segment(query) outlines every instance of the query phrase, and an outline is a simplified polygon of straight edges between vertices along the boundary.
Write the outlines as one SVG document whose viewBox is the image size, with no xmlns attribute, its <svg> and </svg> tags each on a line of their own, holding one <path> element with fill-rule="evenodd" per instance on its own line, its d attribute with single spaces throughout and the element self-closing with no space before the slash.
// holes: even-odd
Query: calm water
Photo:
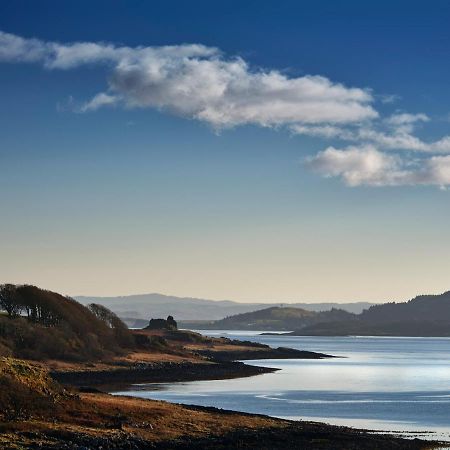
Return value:
<svg viewBox="0 0 450 450">
<path fill-rule="evenodd" d="M 139 385 L 132 387 L 130 391 L 117 393 L 181 403 L 204 405 L 294 419 L 305 419 L 385 431 L 420 432 L 421 436 L 450 440 L 450 339 L 442 338 L 323 337 L 259 336 L 257 332 L 220 331 L 203 331 L 206 335 L 246 339 L 271 345 L 322 352 L 345 357 L 326 360 L 287 360 L 253 361 L 258 365 L 281 368 L 278 372 L 244 379 Z"/>
</svg>

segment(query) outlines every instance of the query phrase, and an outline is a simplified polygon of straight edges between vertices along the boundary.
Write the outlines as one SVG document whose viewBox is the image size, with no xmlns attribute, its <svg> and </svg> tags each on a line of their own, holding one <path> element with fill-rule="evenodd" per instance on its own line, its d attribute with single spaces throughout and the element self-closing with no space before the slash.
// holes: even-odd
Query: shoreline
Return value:
<svg viewBox="0 0 450 450">
<path fill-rule="evenodd" d="M 18 424 L 10 429 L 7 436 L 0 433 L 0 444 L 5 443 L 1 439 L 5 436 L 9 445 L 1 448 L 16 450 L 24 448 L 70 449 L 83 450 L 87 449 L 145 450 L 150 448 L 157 450 L 228 450 L 234 449 L 247 450 L 284 450 L 288 449 L 315 450 L 436 450 L 448 444 L 436 441 L 427 441 L 415 438 L 409 439 L 369 430 L 330 425 L 318 422 L 283 420 L 260 414 L 253 414 L 196 405 L 183 405 L 167 402 L 101 393 L 79 393 L 79 403 L 68 404 L 65 411 L 45 423 L 41 421 Z"/>
<path fill-rule="evenodd" d="M 236 361 L 227 361 L 206 363 L 202 362 L 197 363 L 186 361 L 184 362 L 166 362 L 142 364 L 133 367 L 117 368 L 108 370 L 58 371 L 51 371 L 50 376 L 56 381 L 64 385 L 78 387 L 99 386 L 103 387 L 118 386 L 130 386 L 137 383 L 156 383 L 213 380 L 238 378 L 254 376 L 274 372 L 281 369 L 251 365 Z"/>
</svg>

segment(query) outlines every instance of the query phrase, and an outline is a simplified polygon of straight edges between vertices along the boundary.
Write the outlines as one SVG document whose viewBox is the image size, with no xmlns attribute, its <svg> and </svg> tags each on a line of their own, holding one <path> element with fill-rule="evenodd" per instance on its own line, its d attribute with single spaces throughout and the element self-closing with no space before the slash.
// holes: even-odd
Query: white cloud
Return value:
<svg viewBox="0 0 450 450">
<path fill-rule="evenodd" d="M 450 136 L 446 136 L 436 141 L 426 142 L 412 134 L 414 121 L 405 124 L 395 125 L 393 130 L 389 131 L 378 131 L 373 128 L 360 128 L 352 138 L 353 141 L 368 142 L 375 144 L 381 148 L 391 150 L 403 150 L 428 153 L 450 153 Z M 425 119 L 416 119 L 421 120 L 425 121 Z"/>
<path fill-rule="evenodd" d="M 0 30 L 0 61 L 7 62 L 40 62 L 44 60 L 49 50 L 46 44 L 39 40 L 35 39 L 25 39 L 19 36 L 2 32 Z"/>
<path fill-rule="evenodd" d="M 424 168 L 416 174 L 417 184 L 434 184 L 439 185 L 443 187 L 450 185 L 450 156 L 434 156 L 425 162 Z"/>
<path fill-rule="evenodd" d="M 422 121 L 427 123 L 430 119 L 426 114 L 420 113 L 415 114 L 405 113 L 396 113 L 386 119 L 386 122 L 392 125 L 396 126 L 414 123 Z"/>
<path fill-rule="evenodd" d="M 120 102 L 129 107 L 156 108 L 170 111 L 176 114 L 206 122 L 216 127 L 227 127 L 245 124 L 255 124 L 261 126 L 280 126 L 294 124 L 344 124 L 374 118 L 378 115 L 371 105 L 373 98 L 368 90 L 348 87 L 331 81 L 324 77 L 308 75 L 291 79 L 276 70 L 253 69 L 241 58 L 226 59 L 217 49 L 196 44 L 190 45 L 133 48 L 103 43 L 84 42 L 65 44 L 29 39 L 0 32 L 0 62 L 38 62 L 49 69 L 70 69 L 88 64 L 104 64 L 111 70 L 107 93 L 99 93 L 85 105 L 85 111 Z"/>
<path fill-rule="evenodd" d="M 330 147 L 309 159 L 307 163 L 313 170 L 326 177 L 342 177 L 348 186 L 356 186 L 365 184 L 375 186 L 380 186 L 388 183 L 386 176 L 387 173 L 391 179 L 392 174 L 396 173 L 398 168 L 398 160 L 393 156 L 382 153 L 372 146 L 366 146 L 361 148 L 355 147 L 349 147 L 343 150 Z"/>
<path fill-rule="evenodd" d="M 392 132 L 378 131 L 372 128 L 362 128 L 358 130 L 356 135 L 353 140 L 373 143 L 384 149 L 418 151 L 427 152 L 432 150 L 430 144 L 424 142 L 416 136 L 401 130 Z"/>
<path fill-rule="evenodd" d="M 384 120 L 393 129 L 396 134 L 408 134 L 413 132 L 415 127 L 418 122 L 427 122 L 431 119 L 425 114 L 421 113 L 416 114 L 404 113 L 397 113 Z"/>
<path fill-rule="evenodd" d="M 307 160 L 307 165 L 315 171 L 325 177 L 340 177 L 348 186 L 359 186 L 363 185 L 372 186 L 430 185 L 436 185 L 442 187 L 450 185 L 450 156 L 436 156 L 416 162 L 414 167 L 411 161 L 401 159 L 400 157 L 384 153 L 369 145 L 370 146 L 356 147 L 351 146 L 344 149 L 338 149 L 330 147 Z"/>
<path fill-rule="evenodd" d="M 450 153 L 450 136 L 445 136 L 439 140 L 432 143 L 431 146 L 432 151 L 439 153 Z"/>
</svg>

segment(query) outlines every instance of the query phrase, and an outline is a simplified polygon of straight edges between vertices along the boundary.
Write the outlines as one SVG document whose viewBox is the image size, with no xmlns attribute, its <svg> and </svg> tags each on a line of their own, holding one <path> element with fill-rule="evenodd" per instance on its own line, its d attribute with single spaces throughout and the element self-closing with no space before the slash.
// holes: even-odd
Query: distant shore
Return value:
<svg viewBox="0 0 450 450">
<path fill-rule="evenodd" d="M 232 361 L 212 363 L 192 362 L 188 361 L 174 362 L 169 361 L 145 364 L 107 370 L 59 371 L 53 371 L 49 373 L 54 379 L 62 384 L 80 387 L 97 386 L 104 388 L 115 386 L 125 386 L 137 383 L 159 383 L 225 379 L 247 377 L 273 372 L 280 369 L 263 367 Z"/>
</svg>

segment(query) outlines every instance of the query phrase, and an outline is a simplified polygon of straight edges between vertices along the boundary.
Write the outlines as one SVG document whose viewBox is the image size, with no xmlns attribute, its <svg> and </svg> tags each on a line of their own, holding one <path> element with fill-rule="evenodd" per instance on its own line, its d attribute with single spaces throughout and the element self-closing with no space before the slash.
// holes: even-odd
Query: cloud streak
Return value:
<svg viewBox="0 0 450 450">
<path fill-rule="evenodd" d="M 0 61 L 9 62 L 39 63 L 49 69 L 67 70 L 90 64 L 101 64 L 107 66 L 110 71 L 108 86 L 106 92 L 99 93 L 82 107 L 82 111 L 90 111 L 108 105 L 121 103 L 128 107 L 153 108 L 170 111 L 175 114 L 205 122 L 218 128 L 247 124 L 263 126 L 280 126 L 299 123 L 350 123 L 374 118 L 378 115 L 371 105 L 373 99 L 368 89 L 350 88 L 320 76 L 288 77 L 276 70 L 253 69 L 241 58 L 225 58 L 218 49 L 201 45 L 188 45 L 153 47 L 136 47 L 116 46 L 111 44 L 82 42 L 66 44 L 23 38 L 12 34 L 0 33 Z"/>
<path fill-rule="evenodd" d="M 379 121 L 366 122 L 354 125 L 350 124 L 343 126 L 334 124 L 324 125 L 312 125 L 296 124 L 290 127 L 293 133 L 319 137 L 330 139 L 332 138 L 350 142 L 355 142 L 376 145 L 378 148 L 386 150 L 403 150 L 427 153 L 450 153 L 450 136 L 445 136 L 437 141 L 425 142 L 413 134 L 418 123 L 429 122 L 429 117 L 421 113 L 417 114 L 402 113 L 395 114 L 383 120 Z"/>
</svg>

